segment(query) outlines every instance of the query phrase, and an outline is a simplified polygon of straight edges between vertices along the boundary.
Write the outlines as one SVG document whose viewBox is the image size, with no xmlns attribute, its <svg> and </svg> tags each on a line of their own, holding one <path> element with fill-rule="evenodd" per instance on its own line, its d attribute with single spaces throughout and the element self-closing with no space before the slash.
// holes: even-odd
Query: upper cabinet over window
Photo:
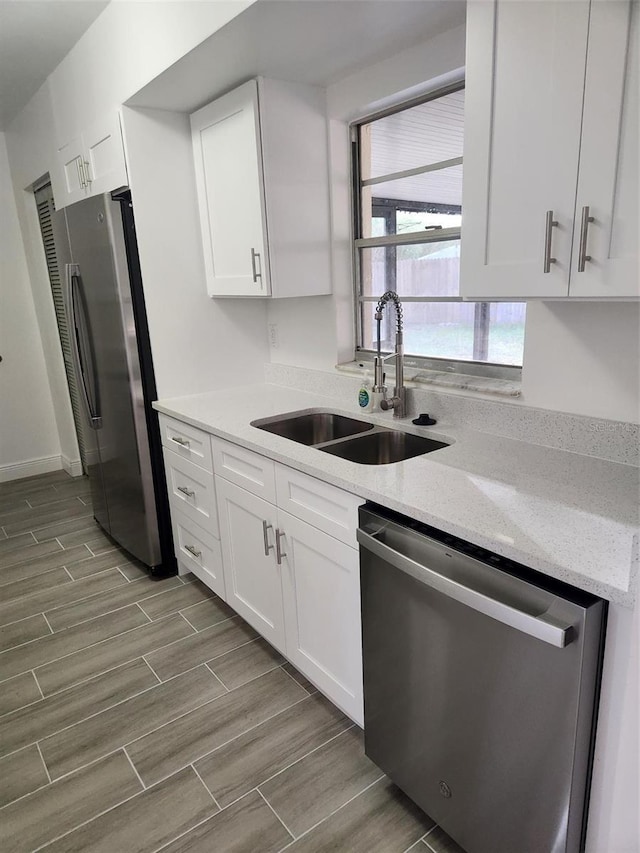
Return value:
<svg viewBox="0 0 640 853">
<path fill-rule="evenodd" d="M 467 61 L 462 242 L 461 247 L 461 294 L 468 298 L 639 298 L 638 273 L 638 3 L 625 0 L 588 0 L 514 3 L 507 0 L 481 0 L 467 5 Z"/>
<path fill-rule="evenodd" d="M 243 85 L 191 115 L 196 180 L 202 235 L 207 286 L 209 296 L 286 297 L 330 294 L 330 246 L 326 115 L 322 89 L 260 78 Z"/>
<path fill-rule="evenodd" d="M 80 136 L 69 141 L 60 147 L 57 152 L 57 167 L 51 178 L 58 210 L 83 198 L 114 190 L 127 185 L 128 180 L 118 112 L 113 113 L 95 122 L 84 130 Z"/>
</svg>

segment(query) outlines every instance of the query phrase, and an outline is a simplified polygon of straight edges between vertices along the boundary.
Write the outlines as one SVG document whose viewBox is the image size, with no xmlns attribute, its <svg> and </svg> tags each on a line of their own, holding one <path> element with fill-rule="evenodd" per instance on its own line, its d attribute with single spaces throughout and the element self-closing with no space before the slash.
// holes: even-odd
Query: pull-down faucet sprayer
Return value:
<svg viewBox="0 0 640 853">
<path fill-rule="evenodd" d="M 386 291 L 380 299 L 376 307 L 375 318 L 377 325 L 377 353 L 374 363 L 374 391 L 382 394 L 380 405 L 383 410 L 393 409 L 394 418 L 401 418 L 405 416 L 406 404 L 406 390 L 404 386 L 403 365 L 403 309 L 398 295 L 393 291 Z M 388 302 L 392 302 L 395 308 L 396 318 L 395 352 L 383 358 L 381 351 L 381 325 L 384 307 Z M 384 383 L 384 360 L 395 357 L 395 384 L 393 397 L 387 399 L 387 389 Z"/>
</svg>

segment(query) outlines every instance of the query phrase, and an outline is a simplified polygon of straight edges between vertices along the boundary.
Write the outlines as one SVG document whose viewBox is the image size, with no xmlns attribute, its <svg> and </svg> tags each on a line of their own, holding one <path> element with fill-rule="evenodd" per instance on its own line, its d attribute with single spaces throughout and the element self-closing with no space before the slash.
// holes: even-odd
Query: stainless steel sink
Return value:
<svg viewBox="0 0 640 853">
<path fill-rule="evenodd" d="M 312 446 L 362 433 L 373 429 L 373 424 L 336 414 L 328 413 L 311 413 L 299 415 L 293 414 L 274 419 L 268 419 L 252 422 L 253 426 L 308 446 Z"/>
<path fill-rule="evenodd" d="M 398 462 L 431 452 L 449 446 L 444 442 L 399 431 L 378 430 L 374 432 L 318 448 L 324 452 L 361 464 L 378 465 Z"/>
</svg>

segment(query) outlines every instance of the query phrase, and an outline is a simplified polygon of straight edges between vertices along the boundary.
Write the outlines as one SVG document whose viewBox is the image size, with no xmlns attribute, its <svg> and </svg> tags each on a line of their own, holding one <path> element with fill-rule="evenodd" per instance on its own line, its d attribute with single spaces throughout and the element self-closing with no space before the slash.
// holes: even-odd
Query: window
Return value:
<svg viewBox="0 0 640 853">
<path fill-rule="evenodd" d="M 403 304 L 405 352 L 418 360 L 447 360 L 447 369 L 491 373 L 489 365 L 521 367 L 524 337 L 525 303 L 485 303 L 463 302 L 459 295 L 460 241 L 462 214 L 462 190 L 464 110 L 464 87 L 460 84 L 424 99 L 359 123 L 353 127 L 354 164 L 356 307 L 358 356 L 377 347 L 374 313 L 377 300 L 387 290 L 396 290 Z M 382 325 L 382 349 L 393 350 L 393 317 L 388 313 Z M 469 364 L 473 362 L 483 365 L 481 370 Z"/>
</svg>

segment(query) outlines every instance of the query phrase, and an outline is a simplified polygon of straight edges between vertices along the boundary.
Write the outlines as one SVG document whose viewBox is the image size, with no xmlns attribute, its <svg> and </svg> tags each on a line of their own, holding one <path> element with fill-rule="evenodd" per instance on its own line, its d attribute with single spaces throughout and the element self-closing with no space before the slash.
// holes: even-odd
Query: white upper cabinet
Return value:
<svg viewBox="0 0 640 853">
<path fill-rule="evenodd" d="M 586 71 L 584 109 L 570 285 L 570 295 L 581 297 L 640 297 L 640 276 L 638 272 L 639 183 L 638 116 L 639 45 L 638 36 L 640 3 L 598 0 L 592 3 Z"/>
<path fill-rule="evenodd" d="M 326 294 L 330 292 L 330 247 L 326 116 L 322 91 L 313 87 L 259 78 L 243 85 L 191 115 L 196 182 L 202 234 L 207 289 L 210 296 L 283 297 Z"/>
<path fill-rule="evenodd" d="M 83 131 L 81 135 L 66 143 L 58 149 L 56 168 L 52 175 L 54 195 L 57 210 L 84 198 L 117 189 L 128 184 L 126 165 L 118 112 L 112 114 L 95 122 Z"/>
<path fill-rule="evenodd" d="M 630 276 L 631 233 L 637 236 L 637 128 L 637 83 L 630 69 L 629 32 L 630 4 L 627 0 L 562 0 L 511 2 L 507 0 L 479 0 L 468 5 L 463 210 L 461 253 L 461 294 L 469 299 L 504 298 L 630 297 L 638 294 L 637 276 Z M 583 253 L 592 260 L 580 263 L 583 210 L 587 243 L 582 241 Z"/>
</svg>

